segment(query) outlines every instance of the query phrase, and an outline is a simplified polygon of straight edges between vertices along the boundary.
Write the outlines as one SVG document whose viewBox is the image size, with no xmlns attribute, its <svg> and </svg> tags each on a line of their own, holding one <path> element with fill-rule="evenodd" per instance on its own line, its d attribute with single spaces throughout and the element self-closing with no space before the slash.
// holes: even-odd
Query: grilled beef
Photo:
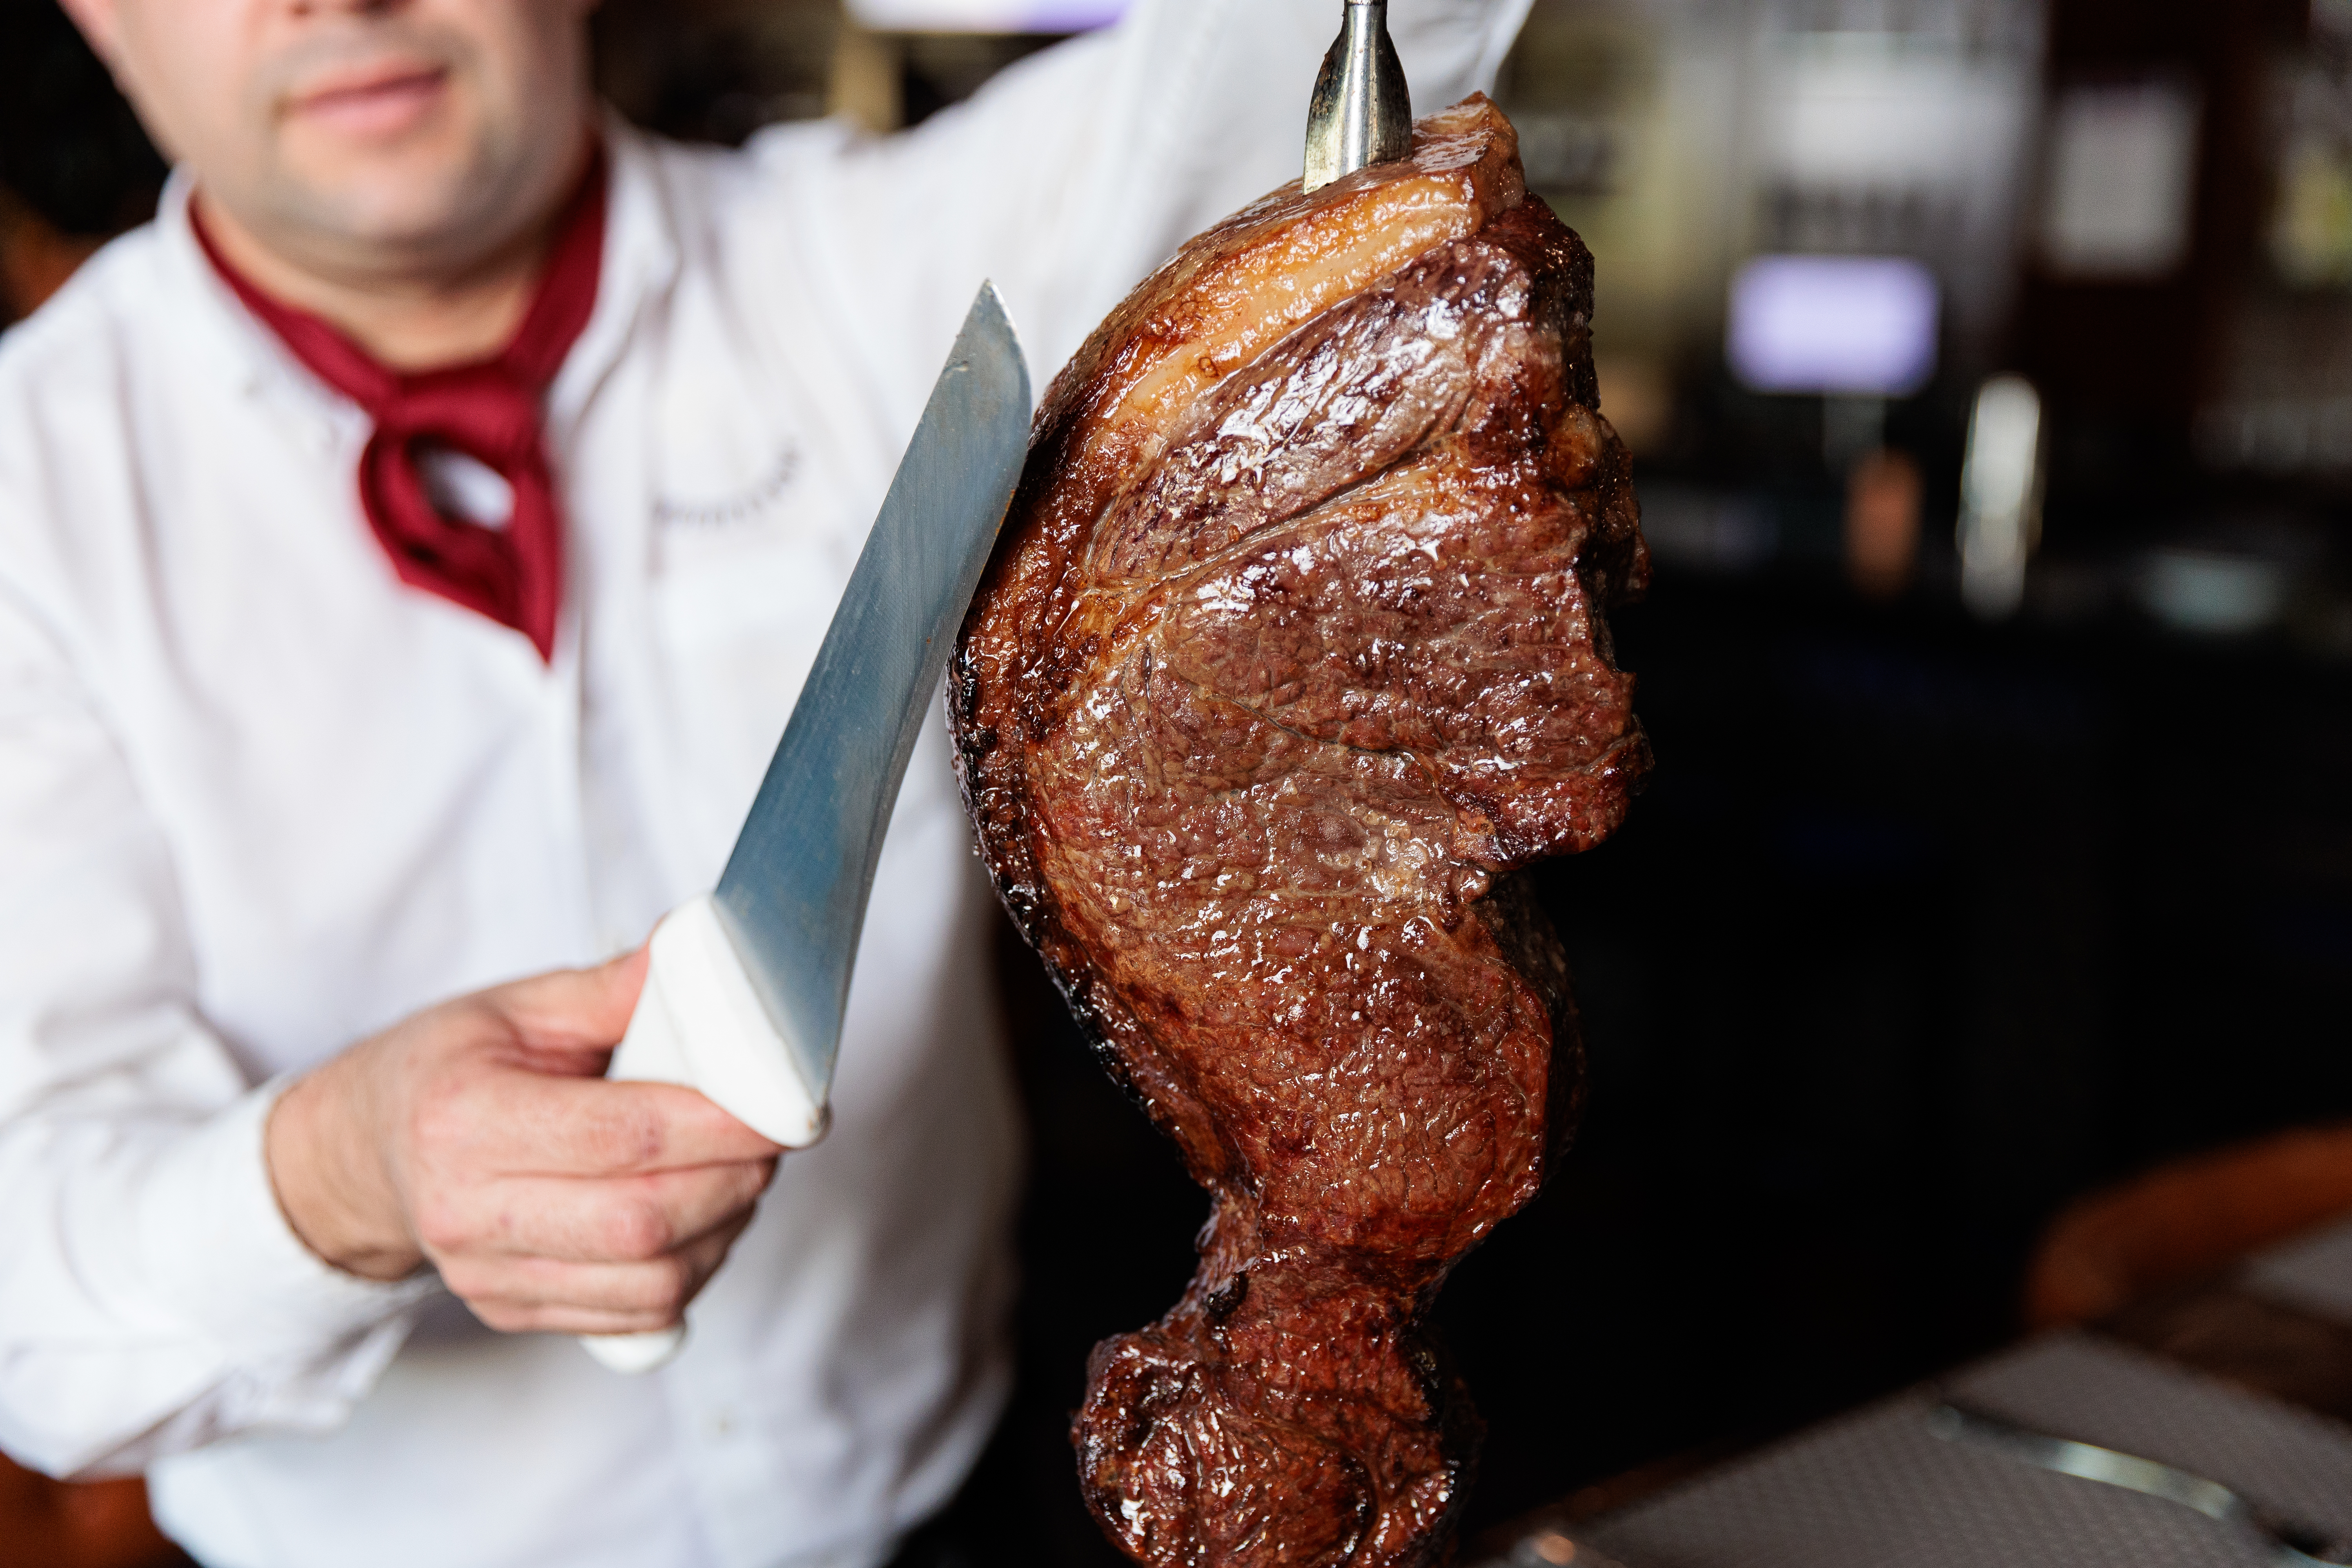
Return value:
<svg viewBox="0 0 2352 1568">
<path fill-rule="evenodd" d="M 1405 1568 L 1441 1562 L 1475 1462 L 1480 1424 L 1422 1320 L 1452 1264 L 1536 1192 L 1575 1110 L 1581 1067 L 1563 955 L 1515 868 L 1597 842 L 1616 827 L 1649 757 L 1601 614 L 1641 591 L 1648 572 L 1623 451 L 1599 413 L 1588 342 L 1590 254 L 1524 184 L 1509 123 L 1481 97 L 1421 123 L 1412 155 L 1307 195 L 1278 190 L 1191 243 L 1109 317 L 1048 391 L 1018 497 L 952 663 L 950 703 L 965 792 L 998 889 L 1114 1071 L 1169 1136 L 1213 1201 L 1192 1287 L 1159 1323 L 1097 1346 L 1075 1432 L 1084 1492 L 1108 1533 L 1139 1562 L 1192 1568 Z"/>
</svg>

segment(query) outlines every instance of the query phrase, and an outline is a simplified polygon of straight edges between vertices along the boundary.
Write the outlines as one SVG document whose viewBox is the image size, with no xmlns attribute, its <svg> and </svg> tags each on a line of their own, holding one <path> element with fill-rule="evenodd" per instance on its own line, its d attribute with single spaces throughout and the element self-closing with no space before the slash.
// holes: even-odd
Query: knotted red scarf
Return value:
<svg viewBox="0 0 2352 1568">
<path fill-rule="evenodd" d="M 357 487 L 364 514 L 401 580 L 496 620 L 527 636 L 544 660 L 551 659 L 563 591 L 563 525 L 541 426 L 541 398 L 593 311 L 600 277 L 608 184 L 601 151 L 556 223 L 554 238 L 532 301 L 512 340 L 493 358 L 411 374 L 389 369 L 326 321 L 270 299 L 227 264 L 190 207 L 191 222 L 210 261 L 246 304 L 313 374 L 362 407 L 375 426 L 360 460 Z M 512 489 L 512 510 L 503 527 L 488 527 L 446 513 L 433 502 L 418 459 L 436 447 L 465 454 L 499 474 Z"/>
</svg>

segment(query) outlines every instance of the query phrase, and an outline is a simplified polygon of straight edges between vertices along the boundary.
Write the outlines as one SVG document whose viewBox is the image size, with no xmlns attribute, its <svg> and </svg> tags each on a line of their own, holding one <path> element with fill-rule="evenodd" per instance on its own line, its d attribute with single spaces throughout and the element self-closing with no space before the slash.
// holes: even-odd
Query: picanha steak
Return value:
<svg viewBox="0 0 2352 1568">
<path fill-rule="evenodd" d="M 1514 131 L 1483 96 L 1421 122 L 1410 159 L 1365 170 L 1308 195 L 1281 189 L 1194 240 L 1119 306 L 1047 391 L 1022 487 L 952 662 L 950 704 L 964 788 L 997 889 L 1096 1043 L 1214 1199 L 1194 1280 L 1160 1322 L 1097 1347 L 1075 1433 L 1084 1494 L 1107 1532 L 1139 1562 L 1198 1568 L 1407 1568 L 1444 1560 L 1482 1427 L 1423 1320 L 1452 1264 L 1536 1193 L 1577 1103 L 1581 1066 L 1561 950 L 1514 868 L 1607 837 L 1649 760 L 1601 613 L 1641 591 L 1648 572 L 1623 449 L 1594 407 L 1589 252 L 1523 184 Z"/>
</svg>

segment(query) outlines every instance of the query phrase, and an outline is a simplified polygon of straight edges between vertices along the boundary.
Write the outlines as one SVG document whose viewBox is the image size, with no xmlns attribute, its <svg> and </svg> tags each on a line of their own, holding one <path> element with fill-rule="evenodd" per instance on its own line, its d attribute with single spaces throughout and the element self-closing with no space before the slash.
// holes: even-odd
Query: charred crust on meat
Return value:
<svg viewBox="0 0 2352 1568">
<path fill-rule="evenodd" d="M 1189 244 L 1107 319 L 1046 391 L 1023 480 L 950 666 L 949 707 L 961 784 L 997 890 L 1112 1076 L 1167 1135 L 1213 1202 L 1190 1289 L 1160 1321 L 1097 1346 L 1072 1431 L 1083 1494 L 1110 1539 L 1152 1568 L 1436 1568 L 1466 1500 L 1483 1428 L 1425 1315 L 1452 1267 L 1538 1191 L 1576 1122 L 1584 1072 L 1566 960 L 1521 868 L 1607 837 L 1651 762 L 1605 616 L 1644 591 L 1649 571 L 1625 452 L 1600 411 L 1590 352 L 1592 258 L 1522 182 L 1510 125 L 1477 97 L 1422 122 L 1412 154 L 1307 195 L 1277 190 Z"/>
</svg>

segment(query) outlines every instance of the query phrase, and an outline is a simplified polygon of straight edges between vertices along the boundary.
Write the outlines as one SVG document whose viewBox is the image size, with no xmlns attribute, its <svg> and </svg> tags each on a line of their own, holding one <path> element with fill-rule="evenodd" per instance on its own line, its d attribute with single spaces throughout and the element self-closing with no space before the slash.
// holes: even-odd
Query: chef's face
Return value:
<svg viewBox="0 0 2352 1568">
<path fill-rule="evenodd" d="M 472 265 L 530 228 L 562 197 L 578 163 L 593 98 L 587 82 L 585 22 L 594 0 L 66 0 L 168 153 L 194 166 L 205 200 L 224 207 L 258 239 L 293 262 L 363 275 Z"/>
</svg>

